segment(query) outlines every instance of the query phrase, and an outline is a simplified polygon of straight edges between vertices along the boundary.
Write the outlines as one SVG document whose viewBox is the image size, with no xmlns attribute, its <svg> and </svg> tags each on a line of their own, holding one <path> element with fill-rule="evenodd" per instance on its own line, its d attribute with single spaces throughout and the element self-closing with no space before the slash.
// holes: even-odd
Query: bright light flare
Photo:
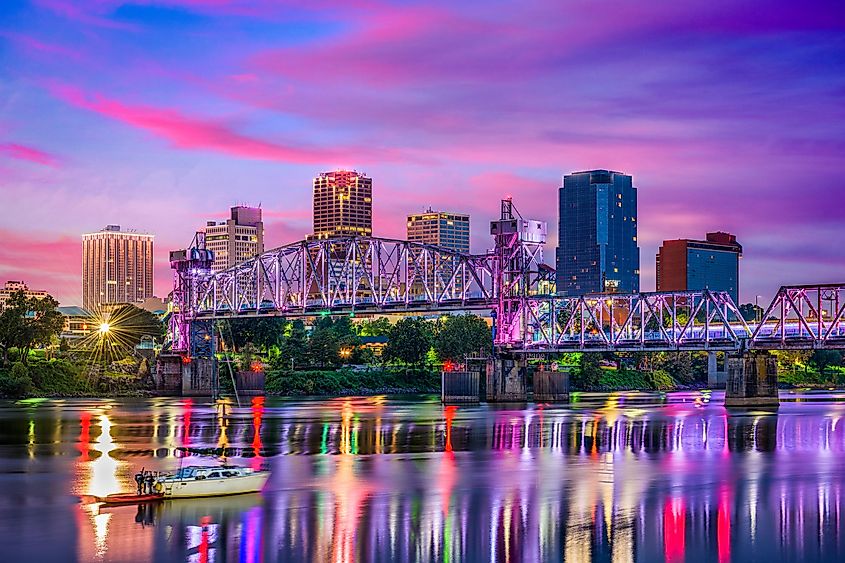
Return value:
<svg viewBox="0 0 845 563">
<path fill-rule="evenodd" d="M 99 333 L 104 335 L 110 332 L 110 325 L 108 322 L 104 322 L 99 325 Z"/>
</svg>

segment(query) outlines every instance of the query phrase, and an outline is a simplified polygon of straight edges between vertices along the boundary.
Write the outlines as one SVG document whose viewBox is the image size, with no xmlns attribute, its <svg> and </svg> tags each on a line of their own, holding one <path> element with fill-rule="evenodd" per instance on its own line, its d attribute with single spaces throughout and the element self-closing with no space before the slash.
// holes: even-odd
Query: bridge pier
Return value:
<svg viewBox="0 0 845 563">
<path fill-rule="evenodd" d="M 722 369 L 719 369 L 718 360 L 718 352 L 708 352 L 708 365 L 707 380 L 709 388 L 716 388 L 721 389 L 726 387 L 728 371 L 728 361 L 726 353 L 724 356 Z"/>
<path fill-rule="evenodd" d="M 480 393 L 479 389 L 480 375 L 480 371 L 441 371 L 441 403 L 446 404 L 469 403 L 478 403 L 480 399 Z"/>
<path fill-rule="evenodd" d="M 543 369 L 537 369 L 533 375 L 533 398 L 535 402 L 558 403 L 568 403 L 570 387 L 569 374 L 569 370 L 557 371 L 550 371 Z"/>
<path fill-rule="evenodd" d="M 725 398 L 725 407 L 777 407 L 779 403 L 777 383 L 777 360 L 769 351 L 747 351 L 742 353 L 728 355 L 727 360 L 728 371 Z"/>
<path fill-rule="evenodd" d="M 215 385 L 215 371 L 214 360 L 211 358 L 191 358 L 190 362 L 182 364 L 182 396 L 213 396 Z"/>
<path fill-rule="evenodd" d="M 487 361 L 486 376 L 486 401 L 491 402 L 525 402 L 527 398 L 525 381 L 526 369 L 526 360 L 522 358 L 501 357 Z"/>
</svg>

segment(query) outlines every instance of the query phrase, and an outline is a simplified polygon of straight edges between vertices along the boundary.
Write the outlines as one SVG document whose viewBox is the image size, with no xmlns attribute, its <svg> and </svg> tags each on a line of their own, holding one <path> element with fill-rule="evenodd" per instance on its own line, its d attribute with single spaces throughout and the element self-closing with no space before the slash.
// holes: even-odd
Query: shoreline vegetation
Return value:
<svg viewBox="0 0 845 563">
<path fill-rule="evenodd" d="M 277 396 L 332 396 L 343 395 L 440 393 L 440 369 L 453 370 L 469 358 L 487 358 L 493 346 L 489 322 L 472 314 L 443 315 L 435 319 L 408 316 L 392 323 L 386 318 L 356 318 L 352 316 L 319 315 L 309 326 L 303 320 L 272 317 L 218 321 L 220 339 L 213 341 L 218 360 L 240 371 L 265 372 L 265 393 Z M 160 396 L 152 372 L 154 344 L 167 338 L 162 319 L 133 305 L 120 305 L 92 322 L 101 329 L 74 343 L 60 337 L 63 322 L 54 298 L 29 298 L 17 291 L 0 311 L 0 398 L 55 397 L 128 397 Z M 543 362 L 555 362 L 569 371 L 571 391 L 668 391 L 707 388 L 707 354 L 703 352 L 595 353 L 557 353 Z M 845 384 L 843 353 L 835 350 L 776 351 L 780 387 L 829 389 Z M 233 393 L 231 378 L 221 368 L 220 391 Z M 147 342 L 146 353 L 139 353 L 140 342 Z M 532 360 L 528 369 L 535 369 L 540 360 Z"/>
<path fill-rule="evenodd" d="M 155 389 L 147 372 L 123 373 L 110 369 L 94 374 L 87 363 L 60 358 L 35 358 L 24 364 L 17 362 L 6 368 L 0 368 L 0 398 L 13 399 L 38 398 L 122 398 L 167 396 Z M 389 366 L 371 366 L 366 368 L 309 369 L 305 370 L 270 370 L 266 372 L 265 395 L 295 397 L 322 396 L 440 394 L 440 366 L 405 367 Z M 572 391 L 596 392 L 635 391 L 667 392 L 708 388 L 705 373 L 685 382 L 663 369 L 648 371 L 595 365 L 589 361 L 575 366 L 569 366 Z M 782 389 L 806 388 L 818 390 L 845 387 L 845 371 L 837 366 L 826 371 L 824 377 L 815 369 L 779 370 L 779 382 Z M 225 394 L 233 394 L 231 379 L 221 375 L 221 391 Z M 128 362 L 123 362 L 124 371 L 130 371 Z"/>
</svg>

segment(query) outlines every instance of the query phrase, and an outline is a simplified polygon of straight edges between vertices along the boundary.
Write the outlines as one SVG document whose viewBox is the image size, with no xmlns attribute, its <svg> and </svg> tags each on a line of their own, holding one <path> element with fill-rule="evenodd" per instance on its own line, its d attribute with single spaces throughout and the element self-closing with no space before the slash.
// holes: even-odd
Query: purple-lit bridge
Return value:
<svg viewBox="0 0 845 563">
<path fill-rule="evenodd" d="M 554 295 L 553 270 L 543 263 L 546 224 L 521 218 L 509 200 L 503 200 L 500 219 L 491 223 L 494 249 L 479 255 L 464 255 L 445 248 L 393 239 L 362 237 L 305 240 L 279 247 L 221 272 L 211 273 L 212 253 L 206 249 L 203 233 L 198 233 L 190 249 L 171 252 L 171 265 L 175 271 L 174 310 L 170 323 L 172 349 L 184 358 L 214 359 L 215 319 L 277 317 L 310 317 L 329 314 L 425 314 L 466 310 L 490 311 L 494 324 L 496 357 L 487 363 L 488 399 L 493 385 L 493 400 L 513 400 L 525 396 L 525 355 L 561 352 L 705 351 L 729 353 L 723 372 L 718 372 L 716 354 L 710 354 L 710 373 L 722 373 L 727 384 L 727 404 L 755 406 L 777 404 L 776 361 L 767 350 L 802 349 L 845 349 L 845 284 L 782 286 L 757 323 L 747 323 L 728 293 L 707 290 L 625 294 L 614 293 L 567 297 Z M 476 390 L 465 396 L 477 395 L 479 375 L 466 374 Z M 563 383 L 554 383 L 568 396 L 568 375 Z M 550 381 L 562 376 L 547 374 Z"/>
<path fill-rule="evenodd" d="M 495 248 L 481 255 L 466 255 L 444 248 L 394 239 L 359 237 L 307 240 L 285 245 L 218 273 L 210 273 L 211 256 L 199 232 L 193 248 L 170 256 L 176 275 L 174 298 L 177 309 L 171 327 L 176 349 L 188 350 L 191 322 L 228 318 L 252 318 L 265 316 L 306 317 L 324 314 L 419 314 L 466 310 L 491 311 L 495 318 L 497 347 L 516 352 L 597 351 L 638 351 L 845 348 L 845 284 L 782 286 L 758 322 L 747 323 L 727 293 L 707 290 L 621 294 L 600 294 L 571 297 L 551 295 L 553 271 L 543 263 L 544 223 L 522 219 L 507 200 L 502 202 L 502 217 L 490 224 Z"/>
</svg>

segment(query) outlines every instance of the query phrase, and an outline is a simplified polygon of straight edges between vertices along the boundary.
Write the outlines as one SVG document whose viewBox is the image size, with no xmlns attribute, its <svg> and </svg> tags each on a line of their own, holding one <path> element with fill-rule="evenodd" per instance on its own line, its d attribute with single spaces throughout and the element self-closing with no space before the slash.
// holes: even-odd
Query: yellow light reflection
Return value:
<svg viewBox="0 0 845 563">
<path fill-rule="evenodd" d="M 106 541 L 108 537 L 109 522 L 112 515 L 110 512 L 102 512 L 104 513 L 92 514 L 92 519 L 95 535 L 95 554 L 97 558 L 103 558 L 107 550 Z"/>
<path fill-rule="evenodd" d="M 117 476 L 119 462 L 110 455 L 118 446 L 113 440 L 111 433 L 112 424 L 107 415 L 103 413 L 100 417 L 101 434 L 93 445 L 93 449 L 101 454 L 98 458 L 91 463 L 91 477 L 87 493 L 100 497 L 117 492 L 121 489 Z"/>
</svg>

